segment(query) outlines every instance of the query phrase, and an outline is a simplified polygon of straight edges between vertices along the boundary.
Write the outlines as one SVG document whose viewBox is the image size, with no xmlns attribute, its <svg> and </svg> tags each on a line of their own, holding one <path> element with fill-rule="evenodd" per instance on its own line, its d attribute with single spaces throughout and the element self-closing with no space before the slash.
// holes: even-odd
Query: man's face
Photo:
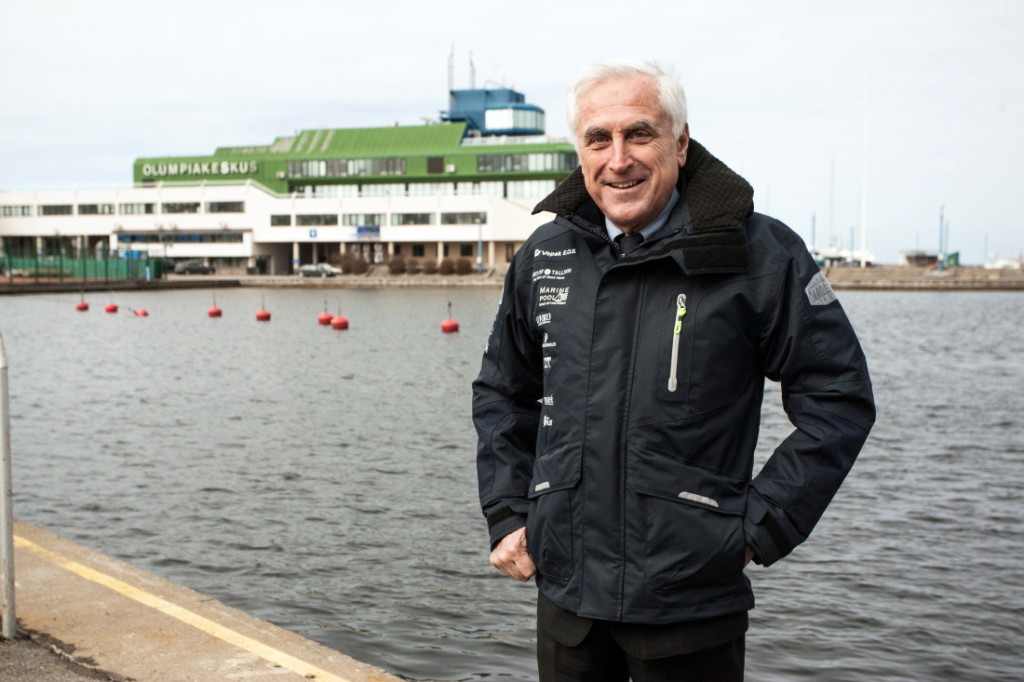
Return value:
<svg viewBox="0 0 1024 682">
<path fill-rule="evenodd" d="M 586 189 L 605 215 L 625 232 L 638 231 L 651 222 L 666 205 L 678 180 L 679 169 L 685 162 L 689 139 L 687 126 L 678 139 L 673 138 L 670 118 L 659 102 L 656 83 L 650 77 L 613 77 L 594 86 L 579 99 L 575 132 Z"/>
</svg>

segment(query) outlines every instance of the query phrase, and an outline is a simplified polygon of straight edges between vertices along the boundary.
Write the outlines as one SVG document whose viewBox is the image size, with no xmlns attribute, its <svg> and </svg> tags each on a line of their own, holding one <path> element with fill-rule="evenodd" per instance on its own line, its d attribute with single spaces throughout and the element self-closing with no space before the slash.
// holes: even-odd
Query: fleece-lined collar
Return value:
<svg viewBox="0 0 1024 682">
<path fill-rule="evenodd" d="M 683 267 L 689 272 L 743 270 L 747 263 L 747 250 L 743 222 L 753 211 L 753 189 L 745 180 L 708 152 L 702 145 L 690 139 L 686 164 L 681 170 L 677 187 L 684 200 L 690 216 L 690 224 L 684 235 L 668 239 L 657 251 L 668 249 L 679 249 Z M 581 212 L 590 213 L 583 205 L 593 202 L 586 189 L 581 167 L 577 167 L 553 192 L 535 207 L 533 213 L 549 211 L 557 215 L 568 216 Z"/>
</svg>

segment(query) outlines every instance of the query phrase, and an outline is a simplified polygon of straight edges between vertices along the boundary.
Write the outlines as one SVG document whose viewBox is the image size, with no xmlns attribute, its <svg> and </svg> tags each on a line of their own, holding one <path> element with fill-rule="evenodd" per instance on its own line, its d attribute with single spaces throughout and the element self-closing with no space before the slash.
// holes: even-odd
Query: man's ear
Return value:
<svg viewBox="0 0 1024 682">
<path fill-rule="evenodd" d="M 685 124 L 682 132 L 677 142 L 678 146 L 677 151 L 677 156 L 678 164 L 680 168 L 685 165 L 687 156 L 689 141 L 689 132 L 688 123 Z"/>
</svg>

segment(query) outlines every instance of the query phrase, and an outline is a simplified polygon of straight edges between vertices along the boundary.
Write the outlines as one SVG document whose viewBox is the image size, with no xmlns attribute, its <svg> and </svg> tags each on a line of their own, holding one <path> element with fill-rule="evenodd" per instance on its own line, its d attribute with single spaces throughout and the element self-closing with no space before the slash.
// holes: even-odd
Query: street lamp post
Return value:
<svg viewBox="0 0 1024 682">
<path fill-rule="evenodd" d="M 478 274 L 483 272 L 483 247 L 482 232 L 483 218 L 477 218 L 478 234 L 477 257 L 477 270 Z"/>
</svg>

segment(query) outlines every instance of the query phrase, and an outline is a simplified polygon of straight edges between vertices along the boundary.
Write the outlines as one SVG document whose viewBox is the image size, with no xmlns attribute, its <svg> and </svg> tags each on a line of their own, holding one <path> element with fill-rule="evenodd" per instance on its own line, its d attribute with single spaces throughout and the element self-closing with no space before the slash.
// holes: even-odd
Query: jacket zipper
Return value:
<svg viewBox="0 0 1024 682">
<path fill-rule="evenodd" d="M 674 325 L 670 372 L 668 384 L 668 390 L 674 393 L 677 389 L 677 378 L 680 340 L 683 326 L 683 318 L 686 313 L 686 295 L 681 293 L 677 298 L 677 307 Z"/>
</svg>

